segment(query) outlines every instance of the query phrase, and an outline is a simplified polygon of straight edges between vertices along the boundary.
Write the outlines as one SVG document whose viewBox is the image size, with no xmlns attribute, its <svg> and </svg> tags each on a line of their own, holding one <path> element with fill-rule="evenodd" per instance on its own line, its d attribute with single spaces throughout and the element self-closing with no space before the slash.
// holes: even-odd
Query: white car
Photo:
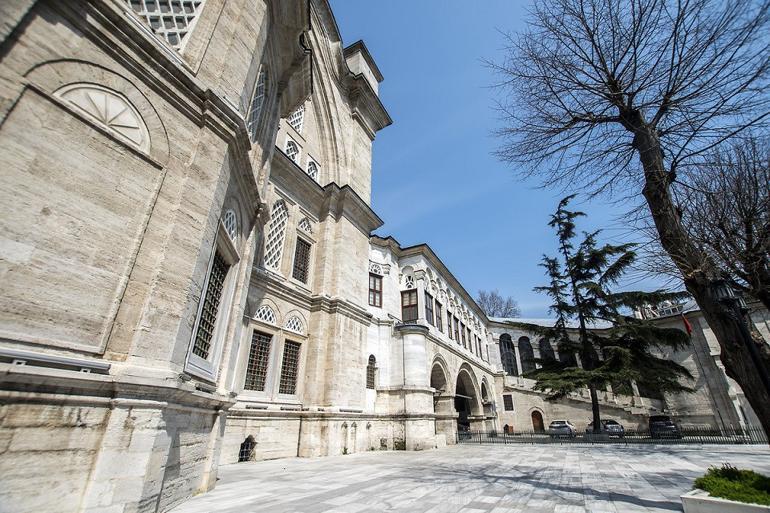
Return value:
<svg viewBox="0 0 770 513">
<path fill-rule="evenodd" d="M 549 435 L 553 438 L 558 437 L 565 437 L 574 438 L 577 432 L 576 428 L 567 420 L 555 420 L 550 423 L 548 430 Z"/>
</svg>

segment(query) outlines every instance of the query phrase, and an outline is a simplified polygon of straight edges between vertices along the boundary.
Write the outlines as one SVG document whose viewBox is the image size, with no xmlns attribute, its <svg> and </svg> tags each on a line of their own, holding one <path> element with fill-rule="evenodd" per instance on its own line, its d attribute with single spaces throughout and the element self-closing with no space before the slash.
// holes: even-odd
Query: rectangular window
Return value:
<svg viewBox="0 0 770 513">
<path fill-rule="evenodd" d="M 211 348 L 219 306 L 221 301 L 225 280 L 229 267 L 223 256 L 217 251 L 215 254 L 208 280 L 196 332 L 194 345 L 192 353 L 205 360 L 208 359 Z"/>
<path fill-rule="evenodd" d="M 435 326 L 434 321 L 434 313 L 433 308 L 434 302 L 433 298 L 429 293 L 425 292 L 425 314 L 427 322 Z"/>
<path fill-rule="evenodd" d="M 303 239 L 298 237 L 296 242 L 292 277 L 303 283 L 307 283 L 308 279 L 310 259 L 311 244 Z"/>
<path fill-rule="evenodd" d="M 401 292 L 402 304 L 402 321 L 407 322 L 416 321 L 418 318 L 418 309 L 417 290 L 415 289 Z"/>
<path fill-rule="evenodd" d="M 468 346 L 467 345 L 468 349 L 472 352 L 473 351 L 472 342 L 471 333 L 469 328 L 466 328 L 466 335 Z"/>
<path fill-rule="evenodd" d="M 282 363 L 279 387 L 279 393 L 284 394 L 296 394 L 296 384 L 298 372 L 299 357 L 301 344 L 293 341 L 286 340 L 284 344 L 283 358 Z"/>
<path fill-rule="evenodd" d="M 506 395 L 508 394 L 504 395 L 503 394 L 504 406 L 505 411 L 514 411 L 514 408 L 513 399 L 512 395 Z"/>
<path fill-rule="evenodd" d="M 467 348 L 466 329 L 464 323 L 460 322 L 460 328 L 459 326 L 460 334 L 460 339 L 464 348 Z"/>
<path fill-rule="evenodd" d="M 452 325 L 452 316 L 451 312 L 447 309 L 447 331 L 448 337 L 450 340 L 454 340 Z"/>
<path fill-rule="evenodd" d="M 369 273 L 369 305 L 377 307 L 382 307 L 382 277 L 378 275 Z"/>
<path fill-rule="evenodd" d="M 460 340 L 459 325 L 459 320 L 458 318 L 453 316 L 453 321 L 454 327 L 453 325 L 454 333 L 454 340 L 458 342 L 458 344 L 460 343 L 461 339 Z"/>
<path fill-rule="evenodd" d="M 442 307 L 441 303 L 437 301 L 435 301 L 435 320 L 436 324 L 435 324 L 439 331 L 443 333 Z"/>
<path fill-rule="evenodd" d="M 245 390 L 264 391 L 272 336 L 255 330 L 252 337 L 252 342 L 247 363 L 246 376 L 244 386 Z"/>
</svg>

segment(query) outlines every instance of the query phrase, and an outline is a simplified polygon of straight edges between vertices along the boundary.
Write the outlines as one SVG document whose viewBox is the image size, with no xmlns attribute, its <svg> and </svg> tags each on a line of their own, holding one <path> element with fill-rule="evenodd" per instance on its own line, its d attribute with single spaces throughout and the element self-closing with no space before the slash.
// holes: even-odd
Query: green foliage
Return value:
<svg viewBox="0 0 770 513">
<path fill-rule="evenodd" d="M 608 288 L 617 283 L 635 259 L 634 244 L 598 245 L 597 238 L 600 232 L 584 233 L 581 243 L 574 242 L 577 236 L 575 220 L 585 214 L 568 210 L 567 206 L 574 196 L 568 196 L 560 202 L 549 223 L 555 229 L 559 243 L 559 257 L 544 256 L 541 263 L 549 278 L 549 285 L 534 288 L 552 298 L 550 312 L 557 318 L 553 327 L 544 327 L 523 323 L 511 323 L 535 333 L 550 343 L 556 343 L 560 354 L 578 353 L 582 367 L 573 362 L 539 360 L 541 368 L 526 374 L 537 381 L 536 388 L 548 393 L 552 400 L 583 388 L 599 389 L 609 384 L 636 381 L 640 387 L 658 393 L 692 391 L 681 381 L 692 377 L 687 369 L 665 357 L 665 353 L 681 349 L 689 344 L 689 338 L 682 330 L 658 327 L 646 321 L 631 317 L 623 312 L 647 305 L 686 297 L 681 293 L 671 293 L 664 290 L 649 292 L 636 291 L 613 293 Z M 609 323 L 612 327 L 598 331 L 590 328 L 597 323 Z M 593 397 L 594 412 L 598 412 L 598 400 Z M 578 328 L 569 328 L 570 321 L 577 321 Z"/>
<path fill-rule="evenodd" d="M 738 469 L 728 464 L 724 464 L 721 468 L 711 467 L 704 476 L 695 480 L 694 487 L 706 491 L 712 496 L 745 503 L 754 503 L 762 505 L 770 505 L 770 478 L 750 470 Z"/>
</svg>

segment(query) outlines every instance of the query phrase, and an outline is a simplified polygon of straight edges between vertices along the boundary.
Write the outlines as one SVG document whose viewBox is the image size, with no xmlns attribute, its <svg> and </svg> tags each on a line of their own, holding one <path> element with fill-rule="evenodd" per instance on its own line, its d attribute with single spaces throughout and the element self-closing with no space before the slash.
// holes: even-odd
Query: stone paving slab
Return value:
<svg viewBox="0 0 770 513">
<path fill-rule="evenodd" d="M 710 466 L 727 462 L 740 468 L 750 468 L 770 475 L 770 449 L 760 446 L 603 446 L 587 447 L 559 446 L 472 446 L 465 445 L 424 452 L 373 452 L 314 459 L 298 458 L 234 464 L 220 467 L 216 490 L 194 498 L 174 509 L 173 513 L 347 513 L 374 512 L 435 513 L 619 513 L 682 511 L 679 496 L 690 489 L 693 481 Z"/>
</svg>

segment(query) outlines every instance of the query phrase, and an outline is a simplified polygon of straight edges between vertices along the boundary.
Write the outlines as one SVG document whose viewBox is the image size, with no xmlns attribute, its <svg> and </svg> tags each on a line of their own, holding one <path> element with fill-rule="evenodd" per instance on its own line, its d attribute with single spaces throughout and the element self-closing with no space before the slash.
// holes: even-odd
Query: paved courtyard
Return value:
<svg viewBox="0 0 770 513">
<path fill-rule="evenodd" d="M 197 497 L 175 509 L 173 513 L 330 512 L 350 513 L 384 511 L 418 513 L 464 512 L 471 513 L 491 512 L 496 513 L 662 512 L 681 511 L 680 495 L 691 488 L 692 481 L 711 465 L 725 462 L 770 474 L 770 449 L 761 446 L 593 447 L 523 445 L 519 446 L 457 446 L 427 452 L 376 452 L 316 459 L 288 459 L 221 466 L 218 485 L 214 491 Z"/>
</svg>

